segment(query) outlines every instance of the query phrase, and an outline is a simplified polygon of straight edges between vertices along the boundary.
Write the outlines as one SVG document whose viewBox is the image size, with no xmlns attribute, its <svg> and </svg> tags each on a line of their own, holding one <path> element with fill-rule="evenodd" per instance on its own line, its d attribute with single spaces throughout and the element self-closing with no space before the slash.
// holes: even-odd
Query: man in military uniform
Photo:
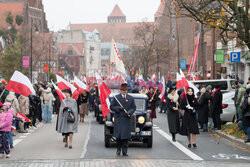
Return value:
<svg viewBox="0 0 250 167">
<path fill-rule="evenodd" d="M 118 157 L 121 153 L 122 150 L 123 157 L 124 156 L 128 156 L 127 152 L 128 148 L 128 139 L 130 139 L 131 131 L 131 118 L 133 113 L 135 112 L 136 108 L 135 102 L 133 97 L 127 94 L 128 90 L 127 89 L 127 83 L 122 83 L 120 89 L 121 93 L 115 96 L 111 103 L 110 109 L 115 112 L 114 119 L 114 135 L 117 141 L 117 150 L 116 154 Z"/>
</svg>

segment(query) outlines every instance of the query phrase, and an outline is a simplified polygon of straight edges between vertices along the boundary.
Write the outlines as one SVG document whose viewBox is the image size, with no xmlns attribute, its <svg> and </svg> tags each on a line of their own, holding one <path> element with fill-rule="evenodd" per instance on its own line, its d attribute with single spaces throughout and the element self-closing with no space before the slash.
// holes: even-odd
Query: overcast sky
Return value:
<svg viewBox="0 0 250 167">
<path fill-rule="evenodd" d="M 122 11 L 126 16 L 128 22 L 135 22 L 142 21 L 142 19 L 147 18 L 148 21 L 154 21 L 154 14 L 157 10 L 160 4 L 160 0 L 43 0 L 44 8 L 46 13 L 46 17 L 48 22 L 49 29 L 56 31 L 60 29 L 65 29 L 69 23 L 102 23 L 107 22 L 107 17 L 111 12 L 115 5 L 118 4 Z"/>
</svg>

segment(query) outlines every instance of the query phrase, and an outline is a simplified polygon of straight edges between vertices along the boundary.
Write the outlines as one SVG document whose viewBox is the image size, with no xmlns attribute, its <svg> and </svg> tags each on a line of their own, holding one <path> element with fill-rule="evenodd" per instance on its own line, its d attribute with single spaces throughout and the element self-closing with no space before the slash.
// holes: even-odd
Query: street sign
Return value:
<svg viewBox="0 0 250 167">
<path fill-rule="evenodd" d="M 23 56 L 23 68 L 29 68 L 30 61 L 29 56 Z"/>
<path fill-rule="evenodd" d="M 240 52 L 231 52 L 230 55 L 230 61 L 233 62 L 240 62 Z"/>
<path fill-rule="evenodd" d="M 223 64 L 224 62 L 224 50 L 216 50 L 216 64 Z"/>
<path fill-rule="evenodd" d="M 44 64 L 43 71 L 44 72 L 49 72 L 49 64 Z"/>
<path fill-rule="evenodd" d="M 181 59 L 180 62 L 180 68 L 182 69 L 186 69 L 186 60 L 185 59 Z"/>
</svg>

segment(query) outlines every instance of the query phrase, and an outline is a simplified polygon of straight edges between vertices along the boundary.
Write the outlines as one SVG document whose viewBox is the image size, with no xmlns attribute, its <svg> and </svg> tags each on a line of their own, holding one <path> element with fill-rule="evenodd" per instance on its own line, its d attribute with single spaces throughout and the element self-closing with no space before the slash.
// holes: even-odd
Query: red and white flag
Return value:
<svg viewBox="0 0 250 167">
<path fill-rule="evenodd" d="M 176 82 L 177 88 L 178 89 L 185 88 L 185 91 L 189 86 L 188 82 L 183 73 L 182 74 L 181 76 L 178 72 L 177 74 Z"/>
<path fill-rule="evenodd" d="M 154 73 L 151 78 L 153 82 L 156 82 L 156 74 Z"/>
<path fill-rule="evenodd" d="M 61 101 L 64 99 L 66 99 L 66 97 L 62 92 L 53 82 L 54 81 L 51 81 L 53 86 L 55 89 L 57 93 L 60 100 Z"/>
<path fill-rule="evenodd" d="M 122 74 L 122 75 L 126 75 L 125 67 L 120 55 L 118 51 L 117 45 L 116 44 L 114 40 L 112 38 L 111 54 L 110 58 L 111 64 L 114 64 L 115 66 L 116 71 Z"/>
<path fill-rule="evenodd" d="M 196 77 L 192 72 L 190 75 L 193 81 L 199 81 L 200 79 Z"/>
<path fill-rule="evenodd" d="M 58 87 L 60 90 L 69 89 L 70 89 L 72 93 L 72 97 L 76 100 L 77 100 L 79 96 L 79 92 L 77 90 L 77 88 L 76 88 L 71 84 L 65 80 L 61 77 L 57 75 L 56 75 Z"/>
<path fill-rule="evenodd" d="M 89 89 L 87 85 L 85 84 L 75 76 L 74 79 L 74 83 L 73 83 L 75 87 L 79 88 L 78 89 L 78 92 L 81 93 L 84 91 L 90 92 L 89 91 Z"/>
<path fill-rule="evenodd" d="M 96 79 L 98 84 L 98 88 L 100 93 L 99 94 L 100 98 L 101 106 L 103 117 L 104 119 L 110 112 L 110 105 L 109 96 L 111 93 L 110 89 L 107 86 L 103 81 L 99 74 L 96 73 Z"/>
<path fill-rule="evenodd" d="M 21 118 L 23 122 L 30 122 L 30 119 L 23 114 L 21 113 L 16 113 L 16 117 Z"/>
<path fill-rule="evenodd" d="M 27 97 L 32 93 L 36 93 L 28 77 L 24 75 L 20 72 L 19 71 L 15 71 L 6 87 L 5 88 L 6 90 L 11 91 L 16 93 Z"/>
<path fill-rule="evenodd" d="M 164 101 L 165 97 L 165 79 L 162 75 L 162 78 L 160 82 L 162 84 L 162 88 L 160 90 L 161 94 L 160 92 L 159 99 L 160 97 L 161 101 Z"/>
<path fill-rule="evenodd" d="M 147 87 L 147 85 L 145 81 L 144 80 L 142 75 L 140 75 L 138 79 L 139 83 L 139 86 L 142 87 L 144 86 Z"/>
</svg>

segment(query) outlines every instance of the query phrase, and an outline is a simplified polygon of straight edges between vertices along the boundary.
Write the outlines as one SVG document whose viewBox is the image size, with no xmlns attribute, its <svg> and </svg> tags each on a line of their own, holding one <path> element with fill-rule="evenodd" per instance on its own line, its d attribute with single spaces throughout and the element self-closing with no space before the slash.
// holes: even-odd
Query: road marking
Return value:
<svg viewBox="0 0 250 167">
<path fill-rule="evenodd" d="M 94 114 L 89 114 L 89 121 L 88 125 L 89 125 L 87 137 L 84 144 L 83 149 L 83 151 L 80 157 L 81 158 L 85 158 L 85 154 L 86 156 L 88 142 L 90 138 L 91 123 L 93 115 Z"/>
<path fill-rule="evenodd" d="M 26 136 L 24 135 L 19 137 L 21 139 L 28 137 L 27 136 L 26 134 Z"/>
<path fill-rule="evenodd" d="M 205 160 L 203 159 L 191 151 L 185 147 L 180 143 L 178 141 L 174 142 L 172 141 L 172 137 L 168 134 L 162 130 L 158 127 L 153 129 L 157 130 L 156 131 L 168 140 L 171 142 L 169 143 L 171 143 L 180 150 L 192 159 L 194 160 L 198 160 L 200 161 Z"/>
<path fill-rule="evenodd" d="M 250 157 L 248 156 L 243 156 L 236 154 L 228 154 L 218 153 L 218 155 L 213 155 L 212 157 L 216 159 L 229 160 L 230 158 L 234 159 L 233 158 L 237 159 L 250 160 Z"/>
<path fill-rule="evenodd" d="M 13 142 L 13 146 L 15 146 L 23 140 L 24 139 L 15 139 Z"/>
</svg>

